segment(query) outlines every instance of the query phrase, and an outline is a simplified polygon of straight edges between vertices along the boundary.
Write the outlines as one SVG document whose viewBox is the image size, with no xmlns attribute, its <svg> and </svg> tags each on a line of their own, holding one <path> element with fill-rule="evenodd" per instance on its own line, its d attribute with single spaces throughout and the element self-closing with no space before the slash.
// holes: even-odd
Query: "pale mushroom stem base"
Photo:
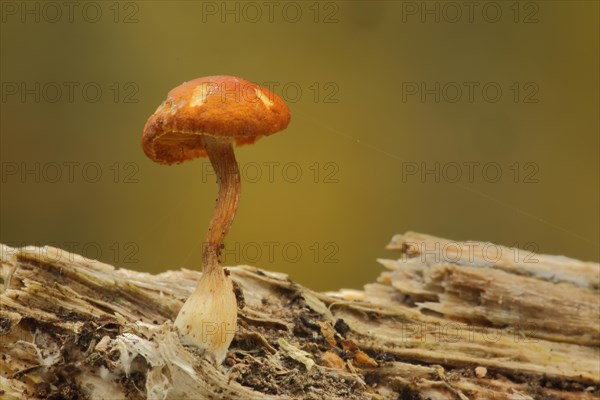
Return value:
<svg viewBox="0 0 600 400">
<path fill-rule="evenodd" d="M 220 256 L 223 245 L 224 239 L 228 232 L 235 216 L 238 205 L 241 186 L 239 170 L 237 162 L 235 158 L 233 147 L 233 142 L 229 139 L 222 139 L 209 136 L 204 136 L 203 142 L 209 158 L 215 172 L 219 189 L 217 202 L 208 230 L 203 253 L 203 271 L 208 272 L 212 271 L 220 266 Z"/>
</svg>

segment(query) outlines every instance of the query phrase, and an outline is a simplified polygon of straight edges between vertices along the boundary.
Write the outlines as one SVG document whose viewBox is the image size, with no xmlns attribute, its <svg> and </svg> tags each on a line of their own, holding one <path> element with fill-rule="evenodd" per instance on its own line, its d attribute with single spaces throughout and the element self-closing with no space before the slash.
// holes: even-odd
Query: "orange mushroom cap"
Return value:
<svg viewBox="0 0 600 400">
<path fill-rule="evenodd" d="M 199 157 L 207 157 L 202 139 L 203 135 L 226 138 L 230 138 L 240 145 L 253 143 L 261 137 L 270 135 L 286 128 L 290 120 L 290 112 L 284 101 L 266 88 L 240 78 L 229 76 L 209 76 L 186 82 L 169 91 L 167 98 L 149 118 L 144 128 L 142 139 L 142 146 L 146 155 L 154 161 L 163 164 L 179 163 Z"/>
</svg>

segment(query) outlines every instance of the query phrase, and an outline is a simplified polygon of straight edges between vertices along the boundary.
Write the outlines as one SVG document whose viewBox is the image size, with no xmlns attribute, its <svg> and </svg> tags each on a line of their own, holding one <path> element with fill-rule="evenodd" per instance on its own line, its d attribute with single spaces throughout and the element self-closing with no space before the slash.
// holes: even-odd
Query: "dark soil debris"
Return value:
<svg viewBox="0 0 600 400">
<path fill-rule="evenodd" d="M 343 319 L 337 319 L 335 323 L 334 327 L 337 332 L 344 337 L 350 330 L 350 328 Z"/>
<path fill-rule="evenodd" d="M 11 331 L 12 325 L 11 320 L 6 317 L 0 317 L 0 335 L 5 335 L 9 333 Z"/>
<path fill-rule="evenodd" d="M 34 386 L 35 391 L 35 395 L 39 397 L 44 398 L 48 397 L 51 392 L 51 387 L 49 383 L 45 382 L 39 382 L 41 383 L 36 383 Z"/>
<path fill-rule="evenodd" d="M 77 384 L 71 380 L 61 384 L 58 388 L 46 397 L 47 400 L 87 400 L 88 398 L 79 388 Z"/>
<path fill-rule="evenodd" d="M 129 376 L 122 376 L 121 383 L 125 391 L 125 395 L 128 400 L 145 400 L 146 398 L 145 390 L 146 376 L 144 373 L 137 371 L 129 374 Z"/>
</svg>

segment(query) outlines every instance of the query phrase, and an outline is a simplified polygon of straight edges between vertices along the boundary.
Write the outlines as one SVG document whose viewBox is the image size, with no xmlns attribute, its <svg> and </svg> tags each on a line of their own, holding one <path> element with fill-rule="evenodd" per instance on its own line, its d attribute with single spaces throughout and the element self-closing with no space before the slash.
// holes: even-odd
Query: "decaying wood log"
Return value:
<svg viewBox="0 0 600 400">
<path fill-rule="evenodd" d="M 201 274 L 185 270 L 152 275 L 117 268 L 51 247 L 2 248 L 0 284 L 0 396 L 4 399 L 147 399 L 594 399 L 600 395 L 599 265 L 557 256 L 547 256 L 481 242 L 456 242 L 411 232 L 394 237 L 388 248 L 400 251 L 398 260 L 378 260 L 386 269 L 376 283 L 366 284 L 365 289 L 318 293 L 292 282 L 286 275 L 243 266 L 229 268 L 238 287 L 239 327 L 224 365 L 215 365 L 181 343 L 171 323 Z"/>
</svg>

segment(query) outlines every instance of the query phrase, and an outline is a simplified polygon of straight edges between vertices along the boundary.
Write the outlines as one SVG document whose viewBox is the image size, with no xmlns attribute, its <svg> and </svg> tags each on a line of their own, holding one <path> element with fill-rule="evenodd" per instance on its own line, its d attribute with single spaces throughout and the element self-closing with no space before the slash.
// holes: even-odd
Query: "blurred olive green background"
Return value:
<svg viewBox="0 0 600 400">
<path fill-rule="evenodd" d="M 201 246 L 216 197 L 216 187 L 203 158 L 171 168 L 153 163 L 141 152 L 140 141 L 144 123 L 175 85 L 202 75 L 229 74 L 271 86 L 288 102 L 293 118 L 287 130 L 235 151 L 244 173 L 240 207 L 227 242 L 226 264 L 246 263 L 287 273 L 299 282 L 319 290 L 362 287 L 382 271 L 375 259 L 395 256 L 384 248 L 393 234 L 412 230 L 458 240 L 480 240 L 594 261 L 599 259 L 599 10 L 597 2 L 480 2 L 471 14 L 464 3 L 378 2 L 180 2 L 81 2 L 70 16 L 64 3 L 58 2 L 61 14 L 40 2 L 3 2 L 1 34 L 1 152 L 3 173 L 1 196 L 1 241 L 10 245 L 51 244 L 127 268 L 157 273 L 169 269 L 200 267 Z M 454 167 L 476 162 L 472 178 L 464 166 L 457 180 Z M 439 182 L 432 173 L 421 177 L 421 168 L 434 169 L 439 162 Z M 420 170 L 414 175 L 406 175 L 415 166 Z"/>
</svg>

